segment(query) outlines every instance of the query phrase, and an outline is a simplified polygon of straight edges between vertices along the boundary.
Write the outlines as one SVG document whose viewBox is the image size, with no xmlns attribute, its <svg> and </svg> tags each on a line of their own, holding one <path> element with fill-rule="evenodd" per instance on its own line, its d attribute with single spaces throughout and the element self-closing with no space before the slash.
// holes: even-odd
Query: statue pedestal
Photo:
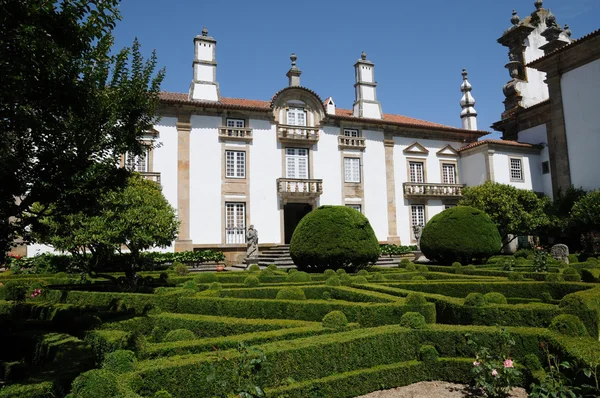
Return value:
<svg viewBox="0 0 600 398">
<path fill-rule="evenodd" d="M 245 258 L 244 263 L 248 265 L 253 264 L 257 264 L 259 259 L 258 260 L 258 255 L 254 255 L 256 256 L 247 257 Z"/>
<path fill-rule="evenodd" d="M 421 251 L 414 251 L 413 253 L 415 257 L 413 261 L 415 264 L 418 260 L 418 262 L 429 262 L 429 259 L 426 258 Z"/>
</svg>

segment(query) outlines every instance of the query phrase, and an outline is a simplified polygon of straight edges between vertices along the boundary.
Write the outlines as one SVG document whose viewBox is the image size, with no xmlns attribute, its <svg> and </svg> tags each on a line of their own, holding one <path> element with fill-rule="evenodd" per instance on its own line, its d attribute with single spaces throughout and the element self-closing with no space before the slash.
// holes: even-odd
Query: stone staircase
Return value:
<svg viewBox="0 0 600 398">
<path fill-rule="evenodd" d="M 278 245 L 260 252 L 259 256 L 252 263 L 258 264 L 261 268 L 265 268 L 271 264 L 275 264 L 279 269 L 285 269 L 296 268 L 290 255 L 289 249 L 289 245 Z M 381 256 L 375 264 L 376 266 L 385 267 L 397 267 L 402 259 L 398 257 Z M 236 268 L 245 268 L 248 266 L 244 264 L 235 265 Z"/>
</svg>

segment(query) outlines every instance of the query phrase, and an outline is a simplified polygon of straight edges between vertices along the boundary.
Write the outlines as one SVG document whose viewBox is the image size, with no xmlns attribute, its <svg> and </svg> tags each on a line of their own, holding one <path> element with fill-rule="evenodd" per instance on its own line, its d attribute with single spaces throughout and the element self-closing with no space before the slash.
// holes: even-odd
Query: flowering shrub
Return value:
<svg viewBox="0 0 600 398">
<path fill-rule="evenodd" d="M 580 238 L 581 245 L 583 252 L 590 256 L 596 256 L 600 255 L 600 233 L 596 232 L 591 232 L 586 234 L 581 235 L 581 240 Z"/>
<path fill-rule="evenodd" d="M 39 296 L 42 292 L 42 290 L 38 288 L 34 289 L 32 293 L 30 295 L 31 298 L 35 298 Z"/>
<path fill-rule="evenodd" d="M 515 364 L 510 355 L 510 350 L 515 344 L 514 339 L 503 329 L 493 349 L 486 347 L 480 347 L 478 343 L 467 336 L 468 339 L 467 344 L 473 347 L 476 353 L 476 357 L 473 366 L 472 372 L 474 379 L 474 387 L 484 393 L 487 397 L 494 398 L 506 397 L 522 373 L 515 368 Z"/>
<path fill-rule="evenodd" d="M 534 256 L 533 263 L 534 271 L 537 272 L 547 272 L 548 268 L 547 264 L 548 262 L 548 252 L 544 251 L 542 247 L 537 247 L 534 249 L 533 256 Z"/>
</svg>

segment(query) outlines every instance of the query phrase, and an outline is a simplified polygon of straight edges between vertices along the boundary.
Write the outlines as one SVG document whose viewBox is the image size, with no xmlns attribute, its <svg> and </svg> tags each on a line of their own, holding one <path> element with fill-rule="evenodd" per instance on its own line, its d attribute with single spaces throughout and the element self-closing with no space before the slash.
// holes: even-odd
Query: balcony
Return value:
<svg viewBox="0 0 600 398">
<path fill-rule="evenodd" d="M 366 148 L 365 139 L 364 137 L 352 137 L 340 135 L 338 138 L 338 143 L 339 149 L 354 149 L 363 150 Z"/>
<path fill-rule="evenodd" d="M 160 184 L 161 182 L 161 177 L 160 172 L 140 172 L 140 173 L 144 179 L 158 183 L 156 184 Z"/>
<path fill-rule="evenodd" d="M 222 141 L 232 141 L 251 142 L 253 138 L 252 132 L 252 128 L 246 128 L 224 127 L 219 127 L 219 139 Z"/>
<path fill-rule="evenodd" d="M 403 185 L 405 197 L 429 197 L 452 198 L 460 198 L 462 195 L 462 190 L 465 185 L 459 184 L 429 183 L 421 183 L 405 182 Z"/>
<path fill-rule="evenodd" d="M 277 188 L 279 196 L 283 198 L 312 198 L 320 196 L 323 192 L 322 179 L 305 179 L 283 178 L 279 178 L 277 181 Z"/>
<path fill-rule="evenodd" d="M 317 143 L 319 139 L 319 128 L 317 127 L 296 126 L 279 124 L 278 127 L 278 137 L 279 141 L 285 144 L 306 144 L 311 145 Z"/>
</svg>

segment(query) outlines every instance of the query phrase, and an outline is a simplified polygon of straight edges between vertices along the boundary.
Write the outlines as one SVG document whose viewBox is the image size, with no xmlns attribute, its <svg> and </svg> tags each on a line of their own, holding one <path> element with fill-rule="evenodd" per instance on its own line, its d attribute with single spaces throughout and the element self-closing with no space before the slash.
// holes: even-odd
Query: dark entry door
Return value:
<svg viewBox="0 0 600 398">
<path fill-rule="evenodd" d="M 284 205 L 284 224 L 285 244 L 289 244 L 291 240 L 294 231 L 297 225 L 303 217 L 311 211 L 312 211 L 312 205 L 303 203 L 292 203 Z"/>
</svg>

